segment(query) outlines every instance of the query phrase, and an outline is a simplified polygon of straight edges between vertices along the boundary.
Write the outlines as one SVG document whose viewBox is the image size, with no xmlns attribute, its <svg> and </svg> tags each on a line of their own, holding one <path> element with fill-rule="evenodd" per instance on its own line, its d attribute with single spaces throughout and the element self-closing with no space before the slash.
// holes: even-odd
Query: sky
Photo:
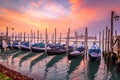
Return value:
<svg viewBox="0 0 120 80">
<path fill-rule="evenodd" d="M 111 11 L 115 11 L 116 14 L 120 15 L 120 0 L 0 0 L 0 32 L 5 32 L 8 25 L 9 29 L 9 33 L 16 33 L 25 32 L 30 33 L 31 29 L 32 30 L 36 32 L 38 29 L 40 32 L 40 33 L 44 34 L 46 28 L 48 29 L 48 33 L 51 34 L 53 33 L 55 28 L 57 29 L 57 34 L 61 33 L 60 32 L 64 35 L 66 35 L 68 29 L 70 26 L 71 31 L 71 35 L 74 35 L 74 32 L 77 31 L 79 35 L 80 34 L 84 34 L 85 29 L 87 26 L 89 35 L 93 35 L 97 34 L 101 31 L 105 30 L 105 28 L 107 25 L 110 29 L 110 25 Z M 118 21 L 114 21 L 114 30 L 118 30 L 118 34 L 120 31 L 120 20 Z M 11 30 L 11 28 L 14 28 L 14 30 Z"/>
</svg>

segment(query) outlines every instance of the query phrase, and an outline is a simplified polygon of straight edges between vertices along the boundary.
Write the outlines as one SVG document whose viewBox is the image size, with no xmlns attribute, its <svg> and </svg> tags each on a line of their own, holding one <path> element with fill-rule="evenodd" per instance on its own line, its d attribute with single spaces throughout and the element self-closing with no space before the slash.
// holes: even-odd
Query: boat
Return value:
<svg viewBox="0 0 120 80">
<path fill-rule="evenodd" d="M 47 54 L 50 55 L 56 55 L 65 54 L 66 52 L 66 50 L 64 49 L 49 49 L 48 51 L 47 49 Z"/>
<path fill-rule="evenodd" d="M 12 46 L 10 47 L 17 50 L 20 50 L 20 45 L 24 45 L 26 43 L 24 42 L 14 42 Z"/>
<path fill-rule="evenodd" d="M 68 59 L 72 59 L 77 57 L 81 57 L 84 56 L 85 49 L 86 48 L 81 46 L 79 47 L 70 53 L 68 53 Z"/>
<path fill-rule="evenodd" d="M 28 42 L 25 43 L 21 45 L 20 44 L 20 49 L 23 51 L 31 51 L 30 43 Z"/>
<path fill-rule="evenodd" d="M 94 44 L 91 48 L 90 50 L 89 48 L 89 55 L 90 61 L 100 60 L 101 56 L 101 49 L 95 44 L 97 43 L 92 43 Z"/>
<path fill-rule="evenodd" d="M 45 47 L 44 43 L 36 43 L 33 45 L 32 46 L 31 48 L 32 52 L 45 52 Z"/>
<path fill-rule="evenodd" d="M 14 43 L 13 46 L 10 46 L 14 48 L 12 49 L 16 49 L 19 50 L 19 48 L 18 43 Z"/>
<path fill-rule="evenodd" d="M 73 48 L 69 46 L 67 51 L 67 49 L 66 49 L 65 45 L 58 44 L 60 45 L 56 44 L 49 44 L 47 48 L 47 54 L 50 55 L 56 55 L 65 54 L 68 50 L 69 52 L 73 50 Z"/>
<path fill-rule="evenodd" d="M 0 43 L 0 48 L 2 48 L 2 43 Z"/>
</svg>

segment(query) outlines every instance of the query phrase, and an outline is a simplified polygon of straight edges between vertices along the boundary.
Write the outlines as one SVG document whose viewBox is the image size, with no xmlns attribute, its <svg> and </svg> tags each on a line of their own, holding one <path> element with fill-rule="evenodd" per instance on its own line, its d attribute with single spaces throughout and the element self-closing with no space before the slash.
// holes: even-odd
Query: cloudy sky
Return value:
<svg viewBox="0 0 120 80">
<path fill-rule="evenodd" d="M 111 12 L 112 10 L 116 12 L 119 16 L 120 14 L 120 0 L 0 0 L 0 32 L 4 32 L 6 28 L 6 26 L 10 27 L 14 27 L 15 29 L 13 32 L 17 33 L 22 32 L 30 32 L 30 30 L 31 30 L 35 31 L 40 30 L 41 33 L 44 33 L 46 28 L 48 28 L 48 31 L 51 35 L 54 31 L 54 28 L 57 28 L 57 33 L 61 32 L 65 35 L 69 26 L 71 29 L 71 35 L 76 30 L 79 34 L 84 33 L 85 27 L 88 27 L 89 34 L 92 35 L 100 33 L 98 32 L 104 30 L 106 26 L 110 27 L 110 20 Z M 114 26 L 120 33 L 120 20 L 116 22 L 114 22 Z M 10 33 L 13 31 L 9 30 Z"/>
</svg>

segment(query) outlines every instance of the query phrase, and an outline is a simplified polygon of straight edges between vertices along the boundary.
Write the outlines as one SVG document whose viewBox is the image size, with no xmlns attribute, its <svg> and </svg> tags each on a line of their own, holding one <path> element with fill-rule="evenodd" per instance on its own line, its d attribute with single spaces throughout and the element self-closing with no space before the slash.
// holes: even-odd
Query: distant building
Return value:
<svg viewBox="0 0 120 80">
<path fill-rule="evenodd" d="M 91 40 L 97 40 L 97 37 L 95 36 L 88 36 L 88 39 Z M 85 39 L 85 36 L 81 34 L 81 35 L 76 36 L 79 38 L 77 39 Z M 69 37 L 69 39 L 75 39 L 75 37 Z M 66 39 L 65 37 L 64 39 Z"/>
</svg>

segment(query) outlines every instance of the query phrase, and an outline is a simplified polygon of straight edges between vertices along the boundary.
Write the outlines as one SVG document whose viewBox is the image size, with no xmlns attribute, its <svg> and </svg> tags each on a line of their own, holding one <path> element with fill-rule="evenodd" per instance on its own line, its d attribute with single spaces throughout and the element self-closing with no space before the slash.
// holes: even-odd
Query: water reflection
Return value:
<svg viewBox="0 0 120 80">
<path fill-rule="evenodd" d="M 80 58 L 72 59 L 70 65 L 69 66 L 69 70 L 66 72 L 68 72 L 67 77 L 66 75 L 67 80 L 69 79 L 69 75 L 75 71 L 73 70 L 77 70 L 79 67 L 81 60 L 82 62 L 83 57 L 78 57 Z"/>
<path fill-rule="evenodd" d="M 15 54 L 18 50 L 8 50 L 6 54 L 8 56 L 12 55 L 10 54 Z"/>
<path fill-rule="evenodd" d="M 50 69 L 50 67 L 54 67 L 56 71 L 57 67 L 58 68 L 56 64 L 58 62 L 65 57 L 66 54 L 61 54 L 63 55 L 55 55 L 46 65 L 44 77 L 46 78 L 47 74 L 47 73 Z"/>
<path fill-rule="evenodd" d="M 21 55 L 28 53 L 29 52 L 21 51 L 12 56 L 12 60 L 13 59 L 20 56 Z"/>
<path fill-rule="evenodd" d="M 20 59 L 19 66 L 21 67 L 23 62 L 29 59 L 29 58 L 34 57 L 34 56 L 40 54 L 38 53 L 33 53 L 31 52 L 29 53 Z"/>
<path fill-rule="evenodd" d="M 116 66 L 112 65 L 110 66 L 106 65 L 104 58 L 101 56 L 101 61 L 89 62 L 89 58 L 84 57 L 78 58 L 72 60 L 68 60 L 66 54 L 60 55 L 48 56 L 47 54 L 43 53 L 34 53 L 21 51 L 15 52 L 17 51 L 10 51 L 7 53 L 1 53 L 0 56 L 0 64 L 6 63 L 5 64 L 8 66 L 13 66 L 13 70 L 16 70 L 22 73 L 27 73 L 24 75 L 28 75 L 36 80 L 42 79 L 43 80 L 119 80 L 120 78 L 120 73 L 117 73 L 116 70 Z M 14 62 L 15 61 L 14 65 L 11 65 L 13 61 Z M 19 66 L 22 65 L 22 66 L 19 70 Z M 10 55 L 6 55 L 9 53 L 10 53 Z"/>
<path fill-rule="evenodd" d="M 6 52 L 5 54 L 4 52 L 0 54 L 0 59 L 4 60 L 5 61 L 9 60 L 8 59 L 8 55 L 7 57 Z"/>
<path fill-rule="evenodd" d="M 100 60 L 96 60 L 98 61 L 89 62 L 88 65 L 88 75 L 90 80 L 94 80 L 95 77 L 100 64 Z"/>
<path fill-rule="evenodd" d="M 14 63 L 14 59 L 20 56 L 21 55 L 28 53 L 23 51 L 18 51 L 16 54 L 12 55 L 11 62 L 12 66 Z"/>
<path fill-rule="evenodd" d="M 30 66 L 30 73 L 32 71 L 32 67 L 37 64 L 40 60 L 42 60 L 47 57 L 47 54 L 43 53 L 41 53 L 43 54 L 39 56 L 35 59 L 31 61 Z"/>
</svg>

